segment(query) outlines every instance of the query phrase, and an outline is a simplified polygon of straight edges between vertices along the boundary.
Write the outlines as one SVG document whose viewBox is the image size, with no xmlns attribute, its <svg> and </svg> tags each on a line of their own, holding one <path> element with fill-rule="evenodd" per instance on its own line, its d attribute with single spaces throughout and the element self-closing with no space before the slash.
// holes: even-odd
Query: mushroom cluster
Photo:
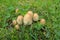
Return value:
<svg viewBox="0 0 60 40">
<path fill-rule="evenodd" d="M 12 21 L 12 22 L 16 29 L 20 29 L 18 28 L 22 25 L 26 25 L 24 26 L 28 25 L 32 25 L 33 21 L 39 22 L 37 21 L 40 20 L 40 23 L 44 25 L 46 23 L 45 20 L 46 19 L 39 19 L 39 17 L 38 13 L 33 13 L 32 11 L 28 11 L 24 16 L 20 15 L 16 18 L 18 19 Z"/>
</svg>

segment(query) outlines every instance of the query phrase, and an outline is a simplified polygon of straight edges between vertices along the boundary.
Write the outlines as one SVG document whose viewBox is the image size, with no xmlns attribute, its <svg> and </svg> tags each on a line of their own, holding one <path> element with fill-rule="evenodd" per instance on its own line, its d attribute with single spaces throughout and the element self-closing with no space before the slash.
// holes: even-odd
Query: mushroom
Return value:
<svg viewBox="0 0 60 40">
<path fill-rule="evenodd" d="M 40 23 L 44 25 L 46 23 L 45 19 L 41 19 L 40 22 Z"/>
<path fill-rule="evenodd" d="M 39 19 L 39 15 L 36 13 L 34 13 L 33 17 L 33 21 L 38 21 Z"/>
<path fill-rule="evenodd" d="M 17 23 L 16 20 L 13 20 L 12 23 L 14 25 L 18 24 Z"/>
<path fill-rule="evenodd" d="M 16 18 L 18 19 L 16 20 L 19 25 L 22 25 L 23 23 L 23 17 L 24 16 L 20 15 Z"/>
<path fill-rule="evenodd" d="M 15 11 L 17 14 L 19 10 L 17 7 Z"/>
<path fill-rule="evenodd" d="M 19 30 L 19 25 L 17 25 L 19 24 L 15 25 L 15 29 Z"/>
<path fill-rule="evenodd" d="M 26 25 L 31 25 L 32 24 L 33 12 L 32 11 L 28 11 L 26 15 L 25 14 L 23 21 L 25 26 Z"/>
</svg>

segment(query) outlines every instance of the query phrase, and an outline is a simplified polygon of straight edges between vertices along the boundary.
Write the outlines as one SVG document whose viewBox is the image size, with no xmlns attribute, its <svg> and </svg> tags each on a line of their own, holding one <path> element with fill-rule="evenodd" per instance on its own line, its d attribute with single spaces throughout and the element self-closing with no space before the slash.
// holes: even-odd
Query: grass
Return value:
<svg viewBox="0 0 60 40">
<path fill-rule="evenodd" d="M 42 40 L 40 39 L 45 40 L 60 40 L 60 0 L 0 0 L 0 40 Z M 25 15 L 28 10 L 33 10 L 31 11 L 36 12 L 39 14 L 40 20 L 42 18 L 46 19 L 46 25 L 43 25 L 45 26 L 38 24 L 40 23 L 36 23 L 32 24 L 33 29 L 29 28 L 31 27 L 24 28 L 24 26 L 22 26 L 20 27 L 20 31 L 18 31 L 12 27 L 10 27 L 7 29 L 5 29 L 9 26 L 7 25 L 10 25 L 11 21 L 12 20 L 16 19 L 18 15 L 21 15 L 19 14 L 24 15 Z M 19 9 L 18 13 L 15 13 L 15 9 L 18 8 Z M 45 27 L 45 31 L 41 29 L 44 27 Z"/>
</svg>

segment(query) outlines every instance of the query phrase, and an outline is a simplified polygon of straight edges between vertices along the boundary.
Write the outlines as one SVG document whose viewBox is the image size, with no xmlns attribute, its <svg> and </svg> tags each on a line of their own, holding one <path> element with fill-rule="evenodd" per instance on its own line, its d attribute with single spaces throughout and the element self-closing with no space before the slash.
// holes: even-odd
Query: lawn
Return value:
<svg viewBox="0 0 60 40">
<path fill-rule="evenodd" d="M 0 40 L 60 40 L 60 0 L 0 0 Z M 20 26 L 19 30 L 17 30 L 13 27 L 15 26 L 10 25 L 12 21 L 12 20 L 16 19 L 18 15 L 23 15 L 24 16 L 27 12 L 28 11 L 30 10 L 39 14 L 39 19 L 44 18 L 46 20 L 46 24 L 44 25 L 42 25 L 38 22 L 32 24 L 32 29 L 31 26 L 27 26 L 25 27 L 24 25 Z M 16 11 L 15 13 L 16 9 L 18 9 L 18 10 L 17 14 Z"/>
</svg>

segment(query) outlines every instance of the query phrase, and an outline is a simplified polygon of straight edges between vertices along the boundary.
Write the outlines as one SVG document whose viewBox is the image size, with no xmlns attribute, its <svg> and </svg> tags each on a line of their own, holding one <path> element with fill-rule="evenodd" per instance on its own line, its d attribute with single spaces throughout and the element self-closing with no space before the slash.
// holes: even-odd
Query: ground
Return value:
<svg viewBox="0 0 60 40">
<path fill-rule="evenodd" d="M 0 0 L 0 40 L 60 40 L 60 0 Z M 34 12 L 37 12 L 39 15 L 40 20 L 42 18 L 44 18 L 46 21 L 46 25 L 42 25 L 38 23 L 40 22 L 37 22 L 33 24 L 32 25 L 33 29 L 32 29 L 29 27 L 24 28 L 24 26 L 21 26 L 19 30 L 16 30 L 14 27 L 10 25 L 12 20 L 16 19 L 18 15 L 23 15 L 24 16 L 25 15 L 27 11 L 29 11 L 30 10 Z M 19 9 L 17 13 L 15 11 L 17 7 Z"/>
</svg>

